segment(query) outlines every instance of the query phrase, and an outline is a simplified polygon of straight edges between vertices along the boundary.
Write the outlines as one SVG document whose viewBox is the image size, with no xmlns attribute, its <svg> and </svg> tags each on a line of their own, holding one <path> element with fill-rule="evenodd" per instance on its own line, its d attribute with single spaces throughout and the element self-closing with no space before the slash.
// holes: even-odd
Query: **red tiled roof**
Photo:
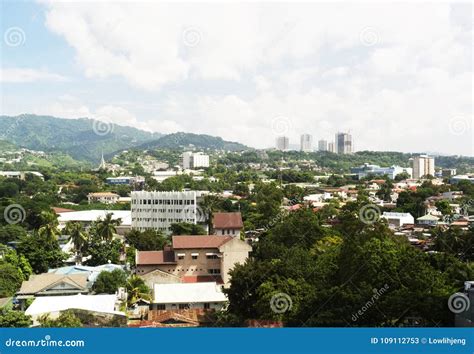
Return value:
<svg viewBox="0 0 474 354">
<path fill-rule="evenodd" d="M 219 247 L 233 238 L 232 236 L 226 236 L 204 235 L 177 235 L 172 237 L 172 245 L 173 249 L 184 249 L 215 248 L 219 248 Z"/>
<path fill-rule="evenodd" d="M 233 212 L 229 213 L 214 213 L 213 216 L 213 228 L 218 229 L 239 229 L 243 228 L 243 224 L 241 214 L 240 212 Z"/>
<path fill-rule="evenodd" d="M 148 265 L 176 263 L 174 256 L 174 252 L 170 251 L 139 251 L 137 258 L 137 265 Z"/>
<path fill-rule="evenodd" d="M 223 284 L 222 276 L 218 275 L 198 275 L 196 276 L 184 276 L 181 278 L 183 283 L 191 283 L 210 282 L 215 282 L 218 284 Z"/>
<path fill-rule="evenodd" d="M 60 213 L 69 212 L 74 212 L 75 210 L 63 208 L 57 207 L 52 207 L 52 209 L 56 214 Z"/>
</svg>

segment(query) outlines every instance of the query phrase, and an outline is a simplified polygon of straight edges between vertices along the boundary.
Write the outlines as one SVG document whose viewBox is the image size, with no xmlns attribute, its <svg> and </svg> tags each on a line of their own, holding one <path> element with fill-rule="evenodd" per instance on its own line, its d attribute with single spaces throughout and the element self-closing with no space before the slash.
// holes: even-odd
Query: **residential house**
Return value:
<svg viewBox="0 0 474 354">
<path fill-rule="evenodd" d="M 53 319 L 59 317 L 62 312 L 70 310 L 78 310 L 82 313 L 85 313 L 111 320 L 115 317 L 120 317 L 125 321 L 125 313 L 119 311 L 119 306 L 120 304 L 115 294 L 109 295 L 86 295 L 76 294 L 78 295 L 64 296 L 51 296 L 37 297 L 24 313 L 27 315 L 31 315 L 33 322 L 33 326 L 38 325 L 38 320 L 41 316 L 46 315 Z"/>
<path fill-rule="evenodd" d="M 390 212 L 384 212 L 381 217 L 381 218 L 386 219 L 389 225 L 389 226 L 396 227 L 401 227 L 405 225 L 409 224 L 413 225 L 415 222 L 414 223 L 414 218 L 410 213 Z"/>
<path fill-rule="evenodd" d="M 239 236 L 241 231 L 243 228 L 243 224 L 241 214 L 240 212 L 230 212 L 228 213 L 220 212 L 218 213 L 214 213 L 212 219 L 214 235 L 222 235 Z"/>
<path fill-rule="evenodd" d="M 197 282 L 214 281 L 228 285 L 230 278 L 228 271 L 238 263 L 244 263 L 252 249 L 250 245 L 243 241 L 238 237 L 210 235 L 194 235 L 190 236 L 184 235 L 172 236 L 172 243 L 171 247 L 167 247 L 162 251 L 138 251 L 136 254 L 136 273 L 141 276 L 151 272 L 157 270 L 179 277 L 182 282 Z"/>
<path fill-rule="evenodd" d="M 417 218 L 417 223 L 421 225 L 432 226 L 436 226 L 440 220 L 441 219 L 433 215 L 428 214 L 421 217 Z"/>
<path fill-rule="evenodd" d="M 44 274 L 32 275 L 30 276 L 29 280 L 23 282 L 20 289 L 17 293 L 17 298 L 20 302 L 22 307 L 23 308 L 27 299 L 31 299 L 43 296 L 62 296 L 82 294 L 88 294 L 90 290 L 90 283 L 88 283 L 88 276 L 85 274 L 74 274 L 68 275 L 49 273 L 42 273 Z"/>
<path fill-rule="evenodd" d="M 87 197 L 88 197 L 88 204 L 95 203 L 114 204 L 118 202 L 120 197 L 118 194 L 109 192 L 97 192 L 93 193 L 89 193 Z"/>
<path fill-rule="evenodd" d="M 215 282 L 204 282 L 202 283 L 185 283 L 163 284 L 155 284 L 153 290 L 154 295 L 151 307 L 152 310 L 162 310 L 209 309 L 218 310 L 222 309 L 227 302 L 227 298 L 222 291 L 221 287 Z"/>
</svg>

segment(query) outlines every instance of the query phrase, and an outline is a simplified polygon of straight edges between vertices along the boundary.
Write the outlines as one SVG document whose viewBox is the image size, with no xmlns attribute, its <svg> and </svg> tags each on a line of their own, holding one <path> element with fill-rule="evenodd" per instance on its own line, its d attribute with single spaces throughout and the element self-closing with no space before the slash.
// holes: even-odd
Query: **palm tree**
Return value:
<svg viewBox="0 0 474 354">
<path fill-rule="evenodd" d="M 57 215 L 55 213 L 47 211 L 42 211 L 41 213 L 42 225 L 38 230 L 38 234 L 45 237 L 50 240 L 55 240 L 60 234 L 60 232 L 58 228 L 59 224 L 57 219 Z"/>
<path fill-rule="evenodd" d="M 111 241 L 113 237 L 114 234 L 116 234 L 116 227 L 120 225 L 121 224 L 121 220 L 120 218 L 116 219 L 112 219 L 113 215 L 112 213 L 107 213 L 104 219 L 102 220 L 98 220 L 95 227 L 96 231 L 98 237 L 104 241 Z"/>
<path fill-rule="evenodd" d="M 219 197 L 212 195 L 206 195 L 199 204 L 197 208 L 197 213 L 199 218 L 200 214 L 204 217 L 208 227 L 208 230 L 209 234 L 212 234 L 212 213 L 218 209 L 218 205 L 220 201 Z"/>
<path fill-rule="evenodd" d="M 87 241 L 88 236 L 83 230 L 81 223 L 77 222 L 73 222 L 69 221 L 66 225 L 65 231 L 70 237 L 75 249 L 76 255 L 76 263 L 81 265 L 82 259 L 82 251 Z"/>
<path fill-rule="evenodd" d="M 150 290 L 143 280 L 143 279 L 136 275 L 132 275 L 127 281 L 126 285 L 127 293 L 127 304 L 129 308 L 136 302 L 141 299 L 149 301 L 151 300 Z"/>
</svg>

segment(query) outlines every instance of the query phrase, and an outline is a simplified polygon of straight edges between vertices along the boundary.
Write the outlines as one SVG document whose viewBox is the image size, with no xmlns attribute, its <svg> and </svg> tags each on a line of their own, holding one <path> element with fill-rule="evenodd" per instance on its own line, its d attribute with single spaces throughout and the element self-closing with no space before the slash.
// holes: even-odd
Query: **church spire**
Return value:
<svg viewBox="0 0 474 354">
<path fill-rule="evenodd" d="M 103 150 L 102 151 L 101 160 L 100 164 L 99 169 L 104 169 L 106 168 L 106 164 L 104 159 Z"/>
</svg>

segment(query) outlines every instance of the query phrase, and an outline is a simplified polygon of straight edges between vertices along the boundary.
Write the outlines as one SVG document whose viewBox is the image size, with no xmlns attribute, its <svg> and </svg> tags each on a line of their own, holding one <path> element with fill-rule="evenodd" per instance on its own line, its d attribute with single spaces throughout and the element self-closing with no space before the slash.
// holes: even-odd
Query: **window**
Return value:
<svg viewBox="0 0 474 354">
<path fill-rule="evenodd" d="M 208 269 L 208 273 L 211 274 L 220 274 L 220 269 Z"/>
<path fill-rule="evenodd" d="M 204 303 L 204 309 L 210 309 L 210 303 Z"/>
<path fill-rule="evenodd" d="M 187 305 L 189 304 L 179 304 L 179 309 L 186 309 L 189 307 Z"/>
<path fill-rule="evenodd" d="M 208 259 L 218 259 L 218 255 L 216 254 L 207 254 L 206 257 Z"/>
<path fill-rule="evenodd" d="M 165 310 L 166 308 L 165 304 L 156 304 L 155 307 L 156 305 L 156 310 Z"/>
<path fill-rule="evenodd" d="M 191 255 L 193 260 L 197 260 L 199 255 L 198 253 L 192 253 Z"/>
</svg>

